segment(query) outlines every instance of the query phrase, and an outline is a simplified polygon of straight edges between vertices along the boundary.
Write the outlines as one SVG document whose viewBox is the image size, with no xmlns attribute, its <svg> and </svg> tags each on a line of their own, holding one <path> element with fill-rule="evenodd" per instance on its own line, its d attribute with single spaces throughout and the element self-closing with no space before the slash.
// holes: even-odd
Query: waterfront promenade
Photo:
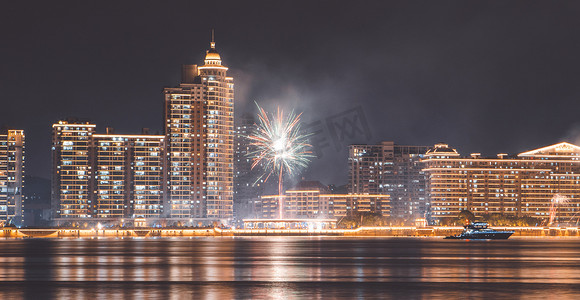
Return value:
<svg viewBox="0 0 580 300">
<path fill-rule="evenodd" d="M 362 227 L 355 229 L 327 229 L 319 230 L 297 229 L 231 229 L 209 228 L 198 229 L 186 228 L 142 228 L 120 229 L 95 229 L 57 228 L 35 229 L 4 228 L 0 230 L 0 238 L 86 238 L 109 237 L 115 238 L 124 237 L 142 237 L 146 238 L 163 237 L 202 237 L 206 236 L 221 237 L 248 236 L 329 236 L 364 237 L 440 237 L 459 234 L 464 227 L 444 227 L 434 226 L 425 228 L 411 227 Z M 580 237 L 579 227 L 493 227 L 499 230 L 515 230 L 514 236 L 545 237 Z"/>
</svg>

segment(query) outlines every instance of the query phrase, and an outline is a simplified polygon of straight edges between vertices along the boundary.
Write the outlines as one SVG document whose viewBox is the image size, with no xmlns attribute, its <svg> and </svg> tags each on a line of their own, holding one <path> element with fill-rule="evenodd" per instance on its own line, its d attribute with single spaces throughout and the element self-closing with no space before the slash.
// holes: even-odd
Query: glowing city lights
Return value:
<svg viewBox="0 0 580 300">
<path fill-rule="evenodd" d="M 308 134 L 302 134 L 300 127 L 300 118 L 301 114 L 296 115 L 293 112 L 286 114 L 278 107 L 276 114 L 269 114 L 256 103 L 259 111 L 258 116 L 259 121 L 256 129 L 254 133 L 248 136 L 251 145 L 255 147 L 255 151 L 248 154 L 253 160 L 252 168 L 261 167 L 264 171 L 260 179 L 267 181 L 272 174 L 278 175 L 278 187 L 279 195 L 281 195 L 284 174 L 293 175 L 307 166 L 313 156 L 310 150 L 311 146 L 308 142 Z"/>
</svg>

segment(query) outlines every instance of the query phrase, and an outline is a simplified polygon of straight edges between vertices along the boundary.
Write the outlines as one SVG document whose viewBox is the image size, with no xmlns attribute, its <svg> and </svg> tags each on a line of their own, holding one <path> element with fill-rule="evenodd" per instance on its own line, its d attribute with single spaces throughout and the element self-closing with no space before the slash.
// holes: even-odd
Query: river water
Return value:
<svg viewBox="0 0 580 300">
<path fill-rule="evenodd" d="M 580 239 L 550 238 L 514 238 L 502 241 L 462 241 L 437 238 L 367 238 L 283 237 L 211 238 L 143 239 L 14 239 L 0 240 L 0 299 L 20 298 L 39 299 L 229 299 L 285 299 L 352 298 L 415 299 L 484 298 L 508 299 L 521 298 L 539 298 L 580 299 Z"/>
</svg>

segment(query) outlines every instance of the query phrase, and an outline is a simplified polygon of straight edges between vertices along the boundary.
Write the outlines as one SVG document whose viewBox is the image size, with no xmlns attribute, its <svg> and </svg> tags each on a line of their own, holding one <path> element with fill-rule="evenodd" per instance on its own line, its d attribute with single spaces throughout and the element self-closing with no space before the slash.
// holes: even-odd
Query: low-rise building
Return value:
<svg viewBox="0 0 580 300">
<path fill-rule="evenodd" d="M 283 195 L 269 195 L 261 197 L 262 203 L 262 218 L 266 218 L 270 219 L 277 218 L 302 218 L 306 219 L 325 218 L 332 218 L 348 216 L 358 212 L 378 213 L 388 217 L 390 213 L 389 195 L 369 194 L 332 194 L 328 187 L 317 181 L 302 181 L 295 187 L 286 191 Z"/>
<path fill-rule="evenodd" d="M 439 219 L 457 217 L 460 211 L 469 210 L 477 216 L 488 214 L 502 214 L 514 216 L 525 216 L 557 220 L 561 222 L 577 222 L 580 211 L 580 147 L 564 142 L 553 145 L 521 153 L 514 156 L 499 154 L 494 158 L 483 158 L 478 152 L 464 158 L 454 149 L 445 144 L 437 144 L 426 153 L 424 161 L 425 165 L 424 171 L 428 174 L 428 185 L 432 217 Z"/>
</svg>

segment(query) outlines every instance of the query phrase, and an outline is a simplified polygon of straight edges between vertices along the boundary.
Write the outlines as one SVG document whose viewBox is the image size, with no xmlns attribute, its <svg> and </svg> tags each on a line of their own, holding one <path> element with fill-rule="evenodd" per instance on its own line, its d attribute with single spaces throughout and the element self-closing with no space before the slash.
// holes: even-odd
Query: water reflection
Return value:
<svg viewBox="0 0 580 300">
<path fill-rule="evenodd" d="M 30 298 L 103 299 L 120 298 L 129 299 L 152 298 L 171 299 L 194 298 L 222 299 L 237 298 L 272 298 L 276 299 L 336 297 L 363 298 L 369 297 L 400 298 L 496 297 L 509 298 L 533 296 L 542 297 L 572 297 L 580 292 L 580 239 L 518 239 L 482 242 L 448 241 L 439 239 L 389 238 L 382 239 L 285 237 L 280 238 L 114 239 L 74 239 L 0 240 L 0 298 L 21 297 Z"/>
</svg>

